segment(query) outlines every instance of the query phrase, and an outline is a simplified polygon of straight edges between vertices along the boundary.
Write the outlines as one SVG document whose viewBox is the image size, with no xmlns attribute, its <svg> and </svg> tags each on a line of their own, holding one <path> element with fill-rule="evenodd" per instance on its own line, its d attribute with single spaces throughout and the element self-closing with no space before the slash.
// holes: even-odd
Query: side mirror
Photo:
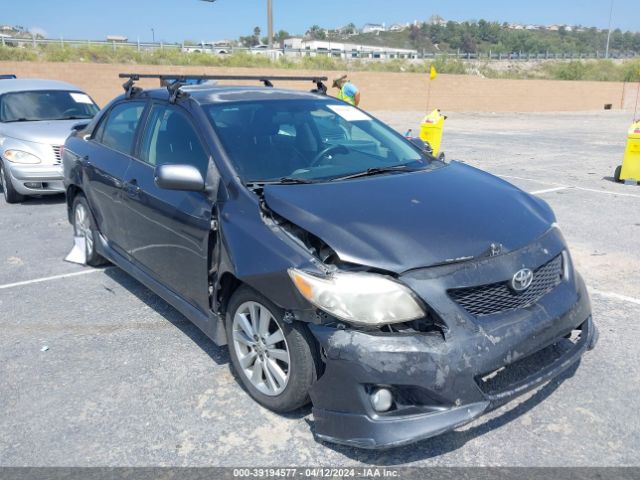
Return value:
<svg viewBox="0 0 640 480">
<path fill-rule="evenodd" d="M 407 139 L 422 151 L 430 155 L 433 155 L 433 150 L 429 143 L 424 141 L 421 139 L 417 137 L 411 137 Z"/>
<path fill-rule="evenodd" d="M 160 188 L 172 190 L 195 191 L 204 191 L 205 187 L 205 182 L 199 170 L 195 167 L 191 165 L 171 165 L 167 164 L 156 167 L 154 175 L 156 185 Z"/>
<path fill-rule="evenodd" d="M 90 122 L 88 120 L 87 122 L 83 122 L 77 123 L 75 124 L 71 127 L 72 131 L 77 132 L 84 130 L 88 126 Z"/>
</svg>

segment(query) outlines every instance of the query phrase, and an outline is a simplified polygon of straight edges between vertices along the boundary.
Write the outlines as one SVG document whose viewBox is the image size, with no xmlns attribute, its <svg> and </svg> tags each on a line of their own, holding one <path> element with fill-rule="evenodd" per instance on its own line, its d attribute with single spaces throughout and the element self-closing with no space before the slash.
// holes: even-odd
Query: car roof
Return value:
<svg viewBox="0 0 640 480">
<path fill-rule="evenodd" d="M 269 87 L 253 86 L 221 85 L 206 83 L 199 85 L 192 85 L 180 87 L 182 91 L 189 94 L 190 98 L 202 105 L 231 102 L 243 102 L 277 100 L 300 100 L 304 99 L 313 100 L 326 100 L 332 98 L 308 91 L 283 89 Z M 169 94 L 166 88 L 159 88 L 151 90 L 145 90 L 145 93 L 154 98 L 167 100 Z"/>
<path fill-rule="evenodd" d="M 0 94 L 12 92 L 31 91 L 45 90 L 49 91 L 53 90 L 70 91 L 82 91 L 81 89 L 74 85 L 62 81 L 38 79 L 24 79 L 5 79 L 0 82 Z"/>
</svg>

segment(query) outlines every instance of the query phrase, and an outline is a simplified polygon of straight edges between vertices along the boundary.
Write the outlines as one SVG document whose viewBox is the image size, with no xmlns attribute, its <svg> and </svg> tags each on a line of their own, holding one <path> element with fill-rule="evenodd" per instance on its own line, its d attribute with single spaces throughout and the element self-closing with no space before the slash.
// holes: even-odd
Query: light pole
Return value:
<svg viewBox="0 0 640 480">
<path fill-rule="evenodd" d="M 155 43 L 155 32 L 154 28 L 151 28 L 152 36 L 152 43 Z"/>
<path fill-rule="evenodd" d="M 607 39 L 605 58 L 609 58 L 610 41 L 611 35 L 611 29 L 612 19 L 614 4 L 614 0 L 611 0 L 610 12 L 608 28 Z"/>
</svg>

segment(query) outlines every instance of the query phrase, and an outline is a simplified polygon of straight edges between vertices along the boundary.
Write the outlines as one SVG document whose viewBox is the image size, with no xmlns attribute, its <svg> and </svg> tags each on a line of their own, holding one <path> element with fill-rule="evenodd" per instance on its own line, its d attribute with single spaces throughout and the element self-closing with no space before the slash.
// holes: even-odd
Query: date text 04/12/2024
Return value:
<svg viewBox="0 0 640 480">
<path fill-rule="evenodd" d="M 367 467 L 359 468 L 311 468 L 241 468 L 233 470 L 233 477 L 236 478 L 399 478 L 399 471 L 395 469 Z"/>
</svg>

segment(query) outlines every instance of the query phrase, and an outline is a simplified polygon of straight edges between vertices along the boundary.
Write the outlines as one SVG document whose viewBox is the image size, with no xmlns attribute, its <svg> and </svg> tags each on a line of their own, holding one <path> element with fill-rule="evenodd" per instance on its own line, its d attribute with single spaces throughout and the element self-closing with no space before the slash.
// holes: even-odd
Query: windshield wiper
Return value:
<svg viewBox="0 0 640 480">
<path fill-rule="evenodd" d="M 60 120 L 81 120 L 90 119 L 93 117 L 87 116 L 79 116 L 75 115 L 77 116 L 68 116 L 57 119 Z"/>
<path fill-rule="evenodd" d="M 39 119 L 20 118 L 15 118 L 17 119 L 5 120 L 4 123 L 11 123 L 24 122 L 39 121 L 43 121 Z"/>
<path fill-rule="evenodd" d="M 314 181 L 301 178 L 284 177 L 278 180 L 255 180 L 249 181 L 245 183 L 249 188 L 260 188 L 266 185 L 279 185 L 281 184 L 285 185 L 302 184 L 306 184 L 317 183 Z"/>
<path fill-rule="evenodd" d="M 397 166 L 380 167 L 376 167 L 370 168 L 365 171 L 352 174 L 331 179 L 331 181 L 338 181 L 364 177 L 377 175 L 380 174 L 399 171 L 400 172 L 413 172 L 421 169 L 412 168 L 407 165 L 395 165 Z"/>
<path fill-rule="evenodd" d="M 314 181 L 306 179 L 301 178 L 289 177 L 284 177 L 277 181 L 273 183 L 280 184 L 308 184 L 315 183 Z"/>
</svg>

